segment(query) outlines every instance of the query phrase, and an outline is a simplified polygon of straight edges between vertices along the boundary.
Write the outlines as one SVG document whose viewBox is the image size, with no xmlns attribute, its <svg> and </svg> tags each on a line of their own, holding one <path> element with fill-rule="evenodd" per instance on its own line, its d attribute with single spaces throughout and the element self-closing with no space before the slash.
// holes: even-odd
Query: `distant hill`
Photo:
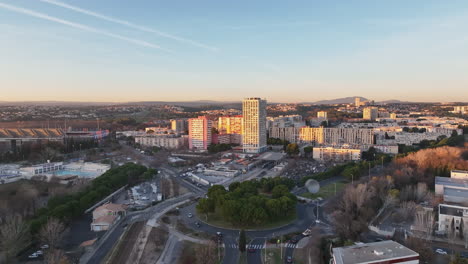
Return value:
<svg viewBox="0 0 468 264">
<path fill-rule="evenodd" d="M 355 102 L 355 98 L 359 96 L 354 96 L 352 97 L 347 97 L 334 99 L 317 101 L 315 102 L 309 102 L 309 104 L 318 104 L 316 105 L 325 104 L 348 104 L 353 103 Z M 366 101 L 369 100 L 363 97 L 358 97 L 362 100 L 360 101 Z"/>
</svg>

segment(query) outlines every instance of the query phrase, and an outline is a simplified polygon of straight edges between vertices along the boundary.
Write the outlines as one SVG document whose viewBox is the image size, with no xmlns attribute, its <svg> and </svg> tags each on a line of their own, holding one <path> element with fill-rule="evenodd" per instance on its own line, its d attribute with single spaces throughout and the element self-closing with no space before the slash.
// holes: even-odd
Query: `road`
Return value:
<svg viewBox="0 0 468 264">
<path fill-rule="evenodd" d="M 95 250 L 93 254 L 88 258 L 82 258 L 79 263 L 99 264 L 113 247 L 119 239 L 125 230 L 124 223 L 136 222 L 141 221 L 147 221 L 157 215 L 158 216 L 161 211 L 163 211 L 176 204 L 192 198 L 191 194 L 187 194 L 182 196 L 164 201 L 154 206 L 142 211 L 128 213 L 122 221 L 115 226 L 109 231 L 110 233 L 102 237 L 103 241 L 98 241 L 99 245 Z"/>
</svg>

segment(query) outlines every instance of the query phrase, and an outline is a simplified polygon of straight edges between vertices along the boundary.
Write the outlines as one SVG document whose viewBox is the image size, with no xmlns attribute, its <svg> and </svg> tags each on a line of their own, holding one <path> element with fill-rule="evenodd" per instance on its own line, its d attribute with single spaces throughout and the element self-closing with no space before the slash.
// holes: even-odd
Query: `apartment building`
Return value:
<svg viewBox="0 0 468 264">
<path fill-rule="evenodd" d="M 188 120 L 189 124 L 189 149 L 194 150 L 207 150 L 209 145 L 212 143 L 212 137 L 211 133 L 212 127 L 212 121 L 205 116 L 200 116 L 197 118 L 192 118 Z"/>
<path fill-rule="evenodd" d="M 336 148 L 330 147 L 314 147 L 313 150 L 313 158 L 314 160 L 323 161 L 334 161 L 338 162 L 353 161 L 357 161 L 361 159 L 361 153 L 362 153 L 361 149 Z"/>
<path fill-rule="evenodd" d="M 243 139 L 242 137 L 243 145 L 243 152 L 248 153 L 259 153 L 265 151 L 267 147 L 266 122 L 266 109 L 267 101 L 259 98 L 247 98 L 243 100 Z"/>
<path fill-rule="evenodd" d="M 363 109 L 363 119 L 369 120 L 371 121 L 375 121 L 378 117 L 378 108 L 376 107 L 367 107 Z"/>
<path fill-rule="evenodd" d="M 145 134 L 147 135 L 136 136 L 135 139 L 135 143 L 137 143 L 141 145 L 141 146 L 150 147 L 154 147 L 152 146 L 168 149 L 181 149 L 187 147 L 188 143 L 188 139 L 186 136 L 182 137 L 178 137 L 173 135 L 159 135 Z"/>
</svg>

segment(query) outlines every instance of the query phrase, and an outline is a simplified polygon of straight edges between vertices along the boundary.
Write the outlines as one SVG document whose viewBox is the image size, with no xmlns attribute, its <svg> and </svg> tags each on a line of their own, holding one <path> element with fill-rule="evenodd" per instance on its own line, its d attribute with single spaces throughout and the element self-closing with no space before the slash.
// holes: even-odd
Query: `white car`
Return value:
<svg viewBox="0 0 468 264">
<path fill-rule="evenodd" d="M 39 250 L 35 252 L 37 253 L 35 254 L 39 255 L 43 255 L 43 251 L 41 250 Z"/>
<path fill-rule="evenodd" d="M 27 257 L 32 259 L 33 258 L 37 258 L 40 256 L 36 253 L 34 253 L 30 255 Z"/>
<path fill-rule="evenodd" d="M 188 216 L 190 218 L 194 217 L 193 216 L 192 213 L 189 213 Z"/>
<path fill-rule="evenodd" d="M 39 248 L 44 249 L 48 249 L 49 247 L 50 246 L 46 244 L 44 245 L 43 245 Z"/>
<path fill-rule="evenodd" d="M 447 255 L 447 252 L 441 249 L 436 249 L 435 252 L 442 255 Z"/>
</svg>

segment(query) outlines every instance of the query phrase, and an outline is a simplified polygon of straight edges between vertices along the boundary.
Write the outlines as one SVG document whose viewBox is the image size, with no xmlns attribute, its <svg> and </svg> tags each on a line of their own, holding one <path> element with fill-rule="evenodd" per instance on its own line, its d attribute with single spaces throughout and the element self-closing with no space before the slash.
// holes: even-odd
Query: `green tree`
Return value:
<svg viewBox="0 0 468 264">
<path fill-rule="evenodd" d="M 299 154 L 299 148 L 298 144 L 294 143 L 290 143 L 292 144 L 288 144 L 286 148 L 286 152 L 290 155 L 295 155 Z"/>
<path fill-rule="evenodd" d="M 289 190 L 287 186 L 281 184 L 276 186 L 272 189 L 272 198 L 277 199 L 275 198 L 279 198 L 283 196 L 284 196 L 289 193 Z"/>
<path fill-rule="evenodd" d="M 246 248 L 246 235 L 244 230 L 243 229 L 240 231 L 239 238 L 239 251 L 243 252 L 241 253 L 245 252 Z"/>
<path fill-rule="evenodd" d="M 203 198 L 201 199 L 200 199 L 196 207 L 198 213 L 205 214 L 206 220 L 208 220 L 208 214 L 214 212 L 215 207 L 213 199 Z"/>
</svg>

